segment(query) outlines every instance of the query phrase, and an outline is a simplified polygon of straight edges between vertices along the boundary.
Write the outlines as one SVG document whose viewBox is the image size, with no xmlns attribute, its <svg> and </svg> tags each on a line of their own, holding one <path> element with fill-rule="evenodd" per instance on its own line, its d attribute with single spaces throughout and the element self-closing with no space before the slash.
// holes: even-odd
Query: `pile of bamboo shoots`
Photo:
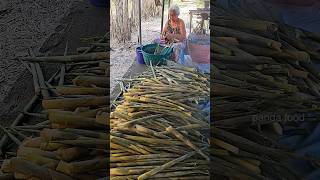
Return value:
<svg viewBox="0 0 320 180">
<path fill-rule="evenodd" d="M 312 160 L 312 158 L 300 157 L 292 153 L 292 150 L 278 144 L 277 138 L 286 133 L 294 134 L 298 130 L 297 126 L 302 122 L 315 121 L 319 119 L 320 91 L 320 74 L 313 61 L 320 60 L 320 54 L 317 48 L 320 44 L 320 36 L 315 34 L 284 25 L 257 19 L 237 16 L 213 5 L 213 21 L 211 45 L 212 61 L 212 70 L 214 77 L 211 81 L 213 106 L 212 110 L 214 120 L 211 124 L 211 144 L 213 157 L 211 163 L 213 177 L 224 179 L 299 179 L 301 178 L 289 169 L 286 160 L 293 158 L 298 158 L 306 160 Z M 296 119 L 288 119 L 289 116 L 304 117 Z"/>
<path fill-rule="evenodd" d="M 197 103 L 204 102 L 209 100 L 209 77 L 198 73 L 194 69 L 177 66 L 172 67 L 160 67 L 152 68 L 137 78 L 120 80 L 124 84 L 128 84 L 124 92 L 121 100 L 114 103 L 115 108 L 112 112 L 110 117 L 110 179 L 114 180 L 137 179 L 141 180 L 148 179 L 210 179 L 209 172 L 209 120 L 201 111 L 197 106 Z"/>
<path fill-rule="evenodd" d="M 109 65 L 107 61 L 108 53 L 104 47 L 105 37 L 99 40 L 90 47 L 81 48 L 85 51 L 77 51 L 82 54 L 47 57 L 32 57 L 21 59 L 29 62 L 62 63 L 61 68 L 50 80 L 40 83 L 45 86 L 40 88 L 40 92 L 42 99 L 42 114 L 45 121 L 41 125 L 20 126 L 19 130 L 23 135 L 25 128 L 30 130 L 37 128 L 35 132 L 39 131 L 38 136 L 34 137 L 26 135 L 23 141 L 17 149 L 16 157 L 4 160 L 1 169 L 2 173 L 0 177 L 13 177 L 17 179 L 84 179 L 82 180 L 105 178 L 107 174 L 109 146 L 109 124 L 108 120 L 110 115 L 109 91 L 108 87 Z"/>
</svg>

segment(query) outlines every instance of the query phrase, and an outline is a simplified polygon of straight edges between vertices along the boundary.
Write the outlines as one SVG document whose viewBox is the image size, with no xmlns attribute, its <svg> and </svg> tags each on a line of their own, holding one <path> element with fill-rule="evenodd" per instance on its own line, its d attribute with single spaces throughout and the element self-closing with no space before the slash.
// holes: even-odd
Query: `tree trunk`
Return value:
<svg viewBox="0 0 320 180">
<path fill-rule="evenodd" d="M 115 40 L 115 42 L 123 43 L 131 41 L 131 36 L 132 32 L 137 30 L 139 25 L 139 10 L 138 6 L 139 0 L 112 0 L 111 3 L 111 38 Z M 160 15 L 161 7 L 161 2 L 159 6 L 159 1 L 155 0 L 154 1 L 150 0 L 142 0 L 142 12 L 141 16 L 146 20 L 153 17 Z"/>
</svg>

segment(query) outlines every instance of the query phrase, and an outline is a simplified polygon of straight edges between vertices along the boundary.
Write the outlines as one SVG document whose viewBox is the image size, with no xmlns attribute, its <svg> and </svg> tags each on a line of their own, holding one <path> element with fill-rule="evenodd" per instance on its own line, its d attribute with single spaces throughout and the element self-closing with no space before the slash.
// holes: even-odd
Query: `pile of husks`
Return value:
<svg viewBox="0 0 320 180">
<path fill-rule="evenodd" d="M 45 121 L 36 125 L 22 126 L 23 125 L 10 127 L 20 135 L 16 137 L 8 132 L 9 138 L 20 144 L 15 157 L 9 159 L 5 159 L 1 168 L 2 173 L 1 178 L 12 177 L 16 179 L 81 179 L 83 180 L 105 178 L 107 174 L 109 148 L 108 123 L 110 106 L 109 99 L 108 77 L 109 75 L 109 64 L 107 60 L 108 53 L 105 49 L 106 46 L 105 37 L 97 42 L 92 43 L 92 47 L 81 48 L 77 51 L 82 54 L 48 57 L 31 57 L 21 59 L 30 63 L 27 64 L 34 76 L 35 92 L 41 100 L 43 110 L 39 113 L 30 113 L 31 116 L 40 115 Z M 40 67 L 39 62 L 50 63 L 57 63 L 61 64 L 61 68 L 54 76 L 45 82 Z M 32 138 L 26 133 L 30 131 L 37 134 L 38 131 L 38 136 Z M 20 143 L 21 135 L 24 140 Z"/>
<path fill-rule="evenodd" d="M 298 158 L 312 161 L 311 157 L 299 157 L 291 152 L 292 150 L 278 144 L 276 139 L 287 132 L 293 134 L 299 132 L 300 119 L 289 119 L 285 117 L 304 116 L 304 122 L 315 121 L 319 118 L 320 74 L 313 61 L 320 60 L 320 54 L 316 48 L 320 42 L 320 36 L 315 34 L 272 22 L 251 18 L 245 18 L 231 14 L 220 8 L 213 6 L 213 22 L 211 43 L 212 63 L 211 70 L 215 75 L 211 81 L 213 104 L 213 121 L 211 125 L 211 146 L 214 155 L 211 162 L 213 176 L 225 179 L 301 179 L 293 171 L 289 169 L 286 160 L 293 158 Z"/>
<path fill-rule="evenodd" d="M 111 114 L 110 125 L 111 129 L 110 134 L 110 179 L 114 180 L 135 179 L 210 179 L 209 172 L 209 124 L 208 119 L 201 111 L 197 105 L 199 103 L 209 101 L 209 77 L 198 73 L 193 69 L 177 66 L 171 67 L 156 67 L 133 79 L 122 79 L 123 84 L 128 84 L 120 101 L 116 101 L 114 109 Z"/>
</svg>

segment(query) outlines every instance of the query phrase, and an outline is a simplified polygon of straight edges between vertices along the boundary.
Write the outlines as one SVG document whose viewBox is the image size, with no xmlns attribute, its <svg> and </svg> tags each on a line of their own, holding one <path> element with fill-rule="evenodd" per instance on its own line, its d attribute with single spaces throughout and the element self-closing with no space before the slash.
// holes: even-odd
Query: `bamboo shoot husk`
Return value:
<svg viewBox="0 0 320 180">
<path fill-rule="evenodd" d="M 44 100 L 43 99 L 42 104 L 45 109 L 75 109 L 78 107 L 82 107 L 99 106 L 108 105 L 108 98 L 107 96 L 104 96 L 100 97 L 91 97 L 73 98 L 54 99 L 48 100 Z"/>
<path fill-rule="evenodd" d="M 47 157 L 32 153 L 26 154 L 21 154 L 20 152 L 19 158 L 23 158 L 24 160 L 28 160 L 28 161 L 38 165 L 52 169 L 55 169 L 57 166 L 59 161 L 54 159 L 49 158 Z"/>
<path fill-rule="evenodd" d="M 273 158 L 278 159 L 284 158 L 288 158 L 293 155 L 284 151 L 272 148 L 266 147 L 265 147 L 254 142 L 226 131 L 218 128 L 213 127 L 211 130 L 217 137 L 221 137 L 222 138 L 227 139 L 230 141 L 229 144 L 232 140 L 233 145 L 235 142 L 239 148 L 245 149 L 249 152 L 262 153 L 268 155 Z"/>
<path fill-rule="evenodd" d="M 97 120 L 94 118 L 90 118 L 84 117 L 77 115 L 72 114 L 69 112 L 64 111 L 50 110 L 49 113 L 49 119 L 51 123 L 62 125 L 59 127 L 64 128 L 85 128 L 100 129 L 104 129 L 107 127 L 105 126 L 95 122 Z"/>
<path fill-rule="evenodd" d="M 278 42 L 271 39 L 268 39 L 261 36 L 251 34 L 244 32 L 239 31 L 224 27 L 219 26 L 215 26 L 214 30 L 213 28 L 213 33 L 216 34 L 218 33 L 219 35 L 224 36 L 229 36 L 237 38 L 238 40 L 243 42 L 245 43 L 247 42 L 253 44 L 260 45 L 260 46 L 272 48 L 276 50 L 280 51 L 281 45 L 282 44 Z"/>
<path fill-rule="evenodd" d="M 226 161 L 228 161 L 239 165 L 244 168 L 246 168 L 251 171 L 257 174 L 261 174 L 261 169 L 257 166 L 241 159 L 235 158 L 233 158 L 229 156 L 225 156 L 221 158 L 228 160 Z"/>
<path fill-rule="evenodd" d="M 214 37 L 213 39 L 218 42 L 226 43 L 230 45 L 235 45 L 233 46 L 239 45 L 239 42 L 236 38 L 232 37 Z"/>
<path fill-rule="evenodd" d="M 21 146 L 35 148 L 40 148 L 41 142 L 42 142 L 42 138 L 40 137 L 36 137 L 34 138 L 30 138 L 26 139 L 22 142 Z"/>
<path fill-rule="evenodd" d="M 100 159 L 95 159 L 83 161 L 67 163 L 63 161 L 60 161 L 58 167 L 57 166 L 57 171 L 59 171 L 69 175 L 79 174 L 83 173 L 88 172 L 99 169 L 104 169 L 108 167 L 108 158 L 103 158 L 105 159 L 98 158 Z"/>
<path fill-rule="evenodd" d="M 190 140 L 185 137 L 179 132 L 176 130 L 171 126 L 170 126 L 165 130 L 168 131 L 170 133 L 171 133 L 175 136 L 180 140 L 182 141 L 187 145 L 196 151 L 208 161 L 210 161 L 210 159 L 207 155 L 202 152 L 202 150 L 195 146 Z"/>
<path fill-rule="evenodd" d="M 28 154 L 33 154 L 33 153 L 38 155 L 52 159 L 58 159 L 55 153 L 50 151 L 45 151 L 38 148 L 34 148 L 28 147 L 20 146 L 17 152 L 17 156 L 22 156 L 22 157 Z"/>
<path fill-rule="evenodd" d="M 192 152 L 182 156 L 178 158 L 168 162 L 147 172 L 143 174 L 138 177 L 138 180 L 142 180 L 147 179 L 160 172 L 167 168 L 169 168 L 180 162 L 185 160 L 189 158 L 197 153 L 197 151 L 193 152 Z"/>
<path fill-rule="evenodd" d="M 110 163 L 110 167 L 112 168 L 113 167 L 126 167 L 137 166 L 152 165 L 159 165 L 165 162 L 166 161 L 143 161 L 141 162 L 125 162 L 121 163 L 123 162 L 117 163 Z"/>
<path fill-rule="evenodd" d="M 85 148 L 76 147 L 72 147 L 70 148 L 62 149 L 58 149 L 57 152 L 56 151 L 58 157 L 62 160 L 68 162 L 75 160 L 79 158 L 88 154 L 89 154 L 89 150 Z"/>
<path fill-rule="evenodd" d="M 1 174 L 0 175 L 0 180 L 10 180 L 14 179 L 14 174 L 10 173 L 3 173 Z"/>
<path fill-rule="evenodd" d="M 11 168 L 11 160 L 10 159 L 6 159 L 2 162 L 1 167 L 1 172 L 6 173 L 12 173 L 13 172 Z"/>
<path fill-rule="evenodd" d="M 66 148 L 69 146 L 61 143 L 49 142 L 42 142 L 40 146 L 40 148 L 41 150 L 52 151 L 58 150 L 60 148 Z"/>
<path fill-rule="evenodd" d="M 207 175 L 209 174 L 203 171 L 191 170 L 192 171 L 188 170 L 189 171 L 185 170 L 187 171 L 177 171 L 167 172 L 161 173 L 154 175 L 153 179 L 160 178 L 164 178 L 168 179 L 172 177 L 172 178 L 177 177 L 177 178 L 182 176 L 183 177 L 187 177 L 193 175 L 198 175 L 193 177 L 194 178 L 199 176 L 199 174 L 203 175 Z M 126 176 L 120 176 L 112 177 L 109 179 L 115 180 L 132 179 L 137 179 L 139 175 L 130 175 Z"/>
<path fill-rule="evenodd" d="M 140 144 L 134 141 L 123 138 L 118 137 L 110 135 L 110 139 L 113 143 L 118 144 L 124 147 L 126 147 L 140 154 L 145 154 L 156 153 L 155 151 L 148 147 Z"/>
<path fill-rule="evenodd" d="M 137 131 L 143 132 L 152 136 L 159 138 L 163 138 L 165 139 L 170 137 L 167 136 L 162 134 L 155 131 L 151 129 L 149 129 L 143 126 L 137 124 L 136 126 L 135 124 L 135 129 L 137 129 Z"/>
<path fill-rule="evenodd" d="M 138 136 L 127 135 L 119 133 L 115 133 L 111 134 L 122 138 L 127 138 L 125 139 L 136 141 L 142 143 L 156 144 L 171 145 L 179 145 L 184 144 L 179 141 L 169 140 L 157 138 L 149 138 Z"/>
<path fill-rule="evenodd" d="M 25 174 L 17 172 L 14 172 L 14 179 L 30 179 L 39 180 L 39 178 L 37 177 L 31 177 Z"/>
<path fill-rule="evenodd" d="M 231 152 L 235 154 L 239 154 L 239 148 L 236 147 L 232 145 L 220 140 L 216 138 L 211 138 L 211 141 L 210 142 L 218 146 Z"/>
<path fill-rule="evenodd" d="M 75 134 L 66 132 L 56 129 L 45 129 L 40 132 L 41 139 L 42 137 L 44 141 L 62 140 L 71 139 L 76 139 L 81 136 Z"/>
<path fill-rule="evenodd" d="M 72 177 L 78 180 L 96 180 L 100 178 L 102 176 L 100 176 L 93 174 L 75 174 L 73 175 L 72 176 Z M 107 179 L 106 177 L 105 179 Z"/>
<path fill-rule="evenodd" d="M 91 87 L 94 85 L 98 87 L 102 87 L 103 88 L 108 87 L 108 77 L 104 76 L 78 76 L 77 78 L 73 79 L 73 84 L 78 86 Z"/>
<path fill-rule="evenodd" d="M 164 153 L 162 154 L 156 154 L 140 155 L 125 156 L 121 157 L 110 157 L 110 161 L 111 163 L 120 162 L 126 162 L 134 160 L 146 160 L 154 158 L 160 159 L 161 161 L 161 158 L 174 158 L 178 156 L 175 154 Z"/>
<path fill-rule="evenodd" d="M 227 55 L 231 56 L 233 54 L 231 50 L 224 47 L 216 43 L 211 43 L 211 47 L 212 45 L 211 49 L 212 47 L 216 53 Z"/>
<path fill-rule="evenodd" d="M 97 113 L 95 121 L 96 123 L 101 124 L 107 126 L 108 126 L 110 121 L 109 120 L 110 115 L 109 113 L 100 111 L 100 112 Z"/>
<path fill-rule="evenodd" d="M 258 20 L 247 18 L 231 16 L 219 16 L 217 17 L 216 17 L 214 21 L 213 20 L 214 25 L 222 26 L 231 28 L 240 29 L 248 29 L 256 31 L 269 32 L 274 32 L 278 30 L 278 25 L 275 23 L 266 21 Z"/>
<path fill-rule="evenodd" d="M 54 170 L 48 169 L 50 175 L 52 180 L 75 180 L 75 179 L 71 177 L 66 175 L 66 174 L 61 173 Z"/>
<path fill-rule="evenodd" d="M 62 147 L 75 146 L 79 146 L 89 148 L 98 148 L 105 149 L 109 148 L 107 146 L 109 142 L 108 140 L 101 140 L 94 139 L 90 138 L 92 139 L 85 139 L 67 140 L 63 140 L 50 142 L 59 145 Z"/>
<path fill-rule="evenodd" d="M 78 55 L 60 56 L 38 57 L 33 57 L 21 58 L 21 60 L 26 61 L 33 62 L 37 62 L 56 63 L 66 63 L 79 62 L 83 62 L 100 60 L 104 60 L 108 58 L 109 54 L 109 52 L 99 52 L 95 53 L 91 53 Z"/>
<path fill-rule="evenodd" d="M 81 87 L 79 86 L 75 87 L 59 86 L 60 87 L 56 87 L 56 92 L 61 95 L 92 95 L 103 96 L 109 94 L 109 90 L 105 88 L 101 88 L 95 87 L 97 88 L 85 87 Z"/>
<path fill-rule="evenodd" d="M 76 108 L 74 112 L 75 114 L 81 116 L 91 118 L 95 118 L 97 113 L 99 110 L 100 109 L 92 109 L 81 107 L 77 108 Z"/>
<path fill-rule="evenodd" d="M 100 139 L 105 139 L 105 140 L 109 139 L 109 135 L 103 131 L 103 132 L 95 130 L 96 131 L 90 130 L 79 129 L 65 128 L 67 129 L 63 129 L 62 131 L 76 134 L 86 137 L 88 137 Z"/>
<path fill-rule="evenodd" d="M 114 149 L 118 149 L 126 152 L 129 152 L 134 155 L 135 154 L 140 154 L 140 153 L 134 150 L 131 150 L 133 149 L 127 147 L 127 146 L 114 143 L 111 141 L 110 142 L 110 148 Z"/>
<path fill-rule="evenodd" d="M 47 168 L 37 165 L 21 158 L 18 158 L 16 157 L 11 159 L 11 167 L 13 172 L 21 173 L 27 176 L 28 177 L 36 177 L 42 179 L 51 179 Z"/>
<path fill-rule="evenodd" d="M 310 57 L 306 52 L 302 51 L 293 51 L 285 50 L 281 52 L 267 48 L 259 47 L 253 45 L 245 44 L 241 44 L 239 47 L 247 52 L 249 52 L 254 55 L 258 56 L 262 56 L 276 58 L 283 59 L 287 59 L 291 60 L 308 62 L 310 61 Z"/>
</svg>

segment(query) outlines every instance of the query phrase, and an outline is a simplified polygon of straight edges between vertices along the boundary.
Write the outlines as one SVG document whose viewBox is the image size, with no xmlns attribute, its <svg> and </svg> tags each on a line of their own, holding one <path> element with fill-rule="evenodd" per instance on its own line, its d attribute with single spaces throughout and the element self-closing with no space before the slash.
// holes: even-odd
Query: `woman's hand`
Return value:
<svg viewBox="0 0 320 180">
<path fill-rule="evenodd" d="M 175 35 L 172 33 L 167 33 L 166 36 L 167 39 L 170 40 L 174 39 Z"/>
</svg>

